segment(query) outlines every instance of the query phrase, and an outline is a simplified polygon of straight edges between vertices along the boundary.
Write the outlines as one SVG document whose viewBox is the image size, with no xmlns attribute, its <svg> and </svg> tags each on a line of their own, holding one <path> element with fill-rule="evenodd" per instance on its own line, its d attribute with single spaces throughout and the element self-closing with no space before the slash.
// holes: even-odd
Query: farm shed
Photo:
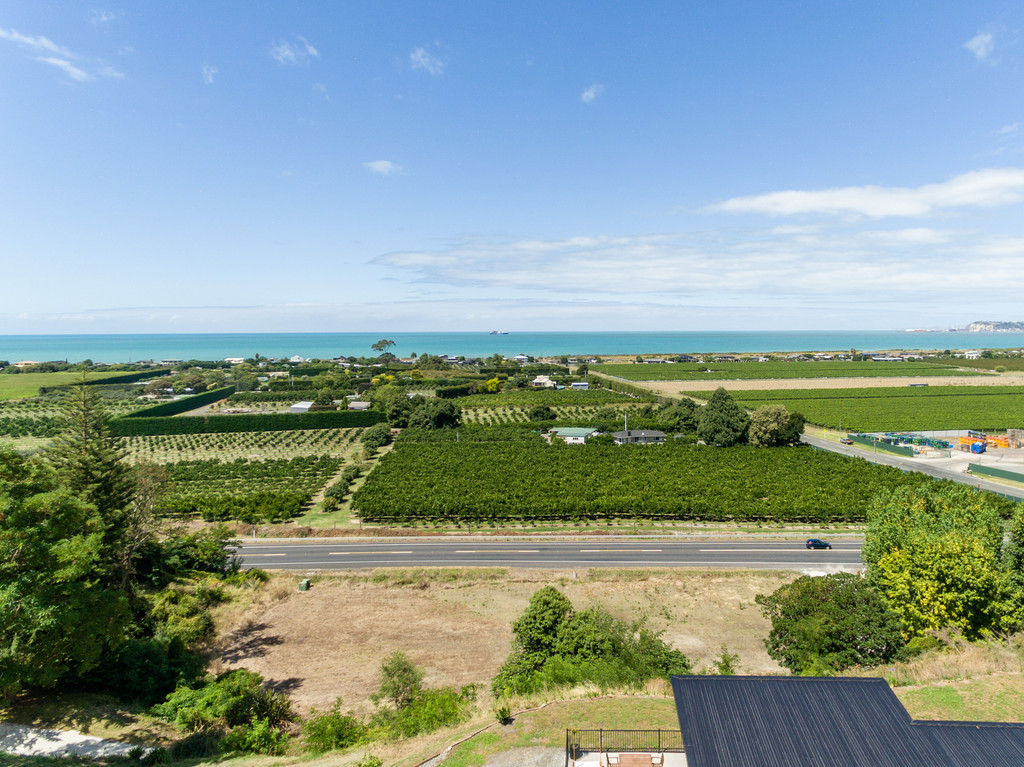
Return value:
<svg viewBox="0 0 1024 767">
<path fill-rule="evenodd" d="M 949 767 L 964 765 L 1007 767 L 1024 763 L 1024 724 L 977 722 L 920 721 L 911 718 L 883 678 L 740 677 L 682 676 L 671 678 L 688 767 Z"/>
<path fill-rule="evenodd" d="M 296 403 L 295 403 L 289 407 L 289 411 L 295 413 L 308 413 L 313 404 L 311 401 L 301 401 Z"/>
</svg>

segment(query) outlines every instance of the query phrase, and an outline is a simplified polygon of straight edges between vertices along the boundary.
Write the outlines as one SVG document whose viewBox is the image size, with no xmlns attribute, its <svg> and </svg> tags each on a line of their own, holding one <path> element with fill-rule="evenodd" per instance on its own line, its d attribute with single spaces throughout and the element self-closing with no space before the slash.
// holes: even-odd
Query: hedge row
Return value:
<svg viewBox="0 0 1024 767">
<path fill-rule="evenodd" d="M 157 368 L 152 369 L 133 371 L 111 374 L 93 378 L 88 378 L 83 383 L 88 386 L 103 385 L 111 385 L 121 383 L 133 383 L 144 380 L 172 374 L 171 368 Z M 45 395 L 50 392 L 67 390 L 70 386 L 79 385 L 83 382 L 56 386 L 44 386 L 39 388 L 39 396 Z"/>
<path fill-rule="evenodd" d="M 383 420 L 383 415 L 378 411 L 321 411 L 302 414 L 296 413 L 249 414 L 214 416 L 153 417 L 143 418 L 120 418 L 110 422 L 110 432 L 112 436 L 120 437 L 180 434 L 284 431 L 314 429 L 363 427 L 370 426 Z"/>
<path fill-rule="evenodd" d="M 185 397 L 138 410 L 124 417 L 126 418 L 152 418 L 177 415 L 226 398 L 235 392 L 234 386 L 228 386 Z"/>
</svg>

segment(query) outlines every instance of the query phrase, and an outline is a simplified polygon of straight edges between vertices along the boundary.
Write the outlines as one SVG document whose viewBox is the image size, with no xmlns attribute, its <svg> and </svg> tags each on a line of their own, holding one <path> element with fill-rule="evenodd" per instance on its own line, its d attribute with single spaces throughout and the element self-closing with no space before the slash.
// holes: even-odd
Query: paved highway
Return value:
<svg viewBox="0 0 1024 767">
<path fill-rule="evenodd" d="M 819 448 L 845 455 L 863 458 L 871 462 L 892 466 L 904 470 L 920 472 L 937 478 L 950 480 L 997 493 L 1017 499 L 1024 499 L 1024 489 L 988 480 L 956 470 L 945 468 L 940 465 L 931 464 L 927 458 L 912 458 L 877 452 L 862 447 L 850 446 L 804 434 L 802 440 L 806 443 Z"/>
<path fill-rule="evenodd" d="M 348 540 L 280 542 L 245 542 L 239 544 L 238 553 L 246 567 L 293 571 L 338 570 L 385 567 L 452 566 L 459 567 L 492 566 L 530 568 L 647 567 L 740 568 L 781 569 L 814 572 L 861 569 L 863 565 L 860 555 L 861 539 L 833 540 L 833 550 L 806 550 L 802 540 L 710 541 L 689 539 L 681 541 L 657 538 L 629 539 L 547 540 L 527 538 L 509 540 L 394 538 L 369 542 Z"/>
</svg>

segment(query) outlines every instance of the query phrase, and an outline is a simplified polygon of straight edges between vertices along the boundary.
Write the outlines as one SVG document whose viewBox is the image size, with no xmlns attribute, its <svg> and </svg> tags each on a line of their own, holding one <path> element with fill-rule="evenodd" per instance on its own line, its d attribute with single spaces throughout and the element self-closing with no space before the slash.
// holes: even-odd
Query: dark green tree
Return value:
<svg viewBox="0 0 1024 767">
<path fill-rule="evenodd" d="M 659 426 L 668 432 L 679 433 L 692 433 L 696 430 L 700 415 L 700 409 L 694 401 L 688 398 L 682 398 L 678 401 L 661 408 L 656 417 Z"/>
<path fill-rule="evenodd" d="M 74 496 L 67 488 L 60 488 L 53 473 L 35 462 L 21 458 L 7 448 L 0 448 L 0 703 L 27 687 L 51 688 L 68 675 L 81 674 L 96 666 L 105 652 L 122 638 L 130 619 L 127 597 L 104 577 L 108 522 L 96 507 Z"/>
<path fill-rule="evenodd" d="M 545 421 L 554 420 L 556 416 L 554 412 L 549 406 L 543 405 L 535 405 L 528 412 L 528 418 L 532 421 Z"/>
<path fill-rule="evenodd" d="M 768 595 L 758 595 L 755 600 L 772 623 L 772 628 L 765 642 L 769 655 L 796 674 L 827 668 L 838 672 L 854 666 L 873 666 L 892 661 L 900 655 L 904 646 L 899 618 L 889 607 L 881 595 L 860 576 L 848 573 L 839 573 L 821 577 L 803 576 Z"/>
<path fill-rule="evenodd" d="M 428 399 L 414 409 L 409 418 L 408 424 L 410 427 L 432 429 L 455 428 L 461 425 L 461 407 L 452 400 L 434 398 Z"/>
<path fill-rule="evenodd" d="M 123 459 L 123 454 L 114 447 L 108 431 L 109 418 L 97 387 L 78 385 L 72 387 L 64 399 L 61 420 L 62 431 L 44 455 L 55 470 L 61 485 L 86 502 L 92 504 L 111 525 L 116 524 L 119 516 L 131 501 L 135 490 L 130 467 Z"/>
<path fill-rule="evenodd" d="M 701 414 L 697 430 L 698 436 L 708 445 L 728 447 L 745 441 L 749 418 L 746 412 L 723 387 L 718 387 L 708 400 Z"/>
</svg>

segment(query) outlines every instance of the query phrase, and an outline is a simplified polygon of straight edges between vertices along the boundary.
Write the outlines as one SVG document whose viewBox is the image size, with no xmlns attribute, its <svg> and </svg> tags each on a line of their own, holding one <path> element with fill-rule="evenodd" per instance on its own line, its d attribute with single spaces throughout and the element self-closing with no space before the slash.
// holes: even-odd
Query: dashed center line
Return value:
<svg viewBox="0 0 1024 767">
<path fill-rule="evenodd" d="M 329 552 L 329 555 L 335 556 L 354 555 L 364 555 L 387 554 L 413 554 L 413 551 L 409 550 L 395 551 L 380 551 L 377 550 L 373 551 L 361 551 L 339 552 Z"/>
</svg>

